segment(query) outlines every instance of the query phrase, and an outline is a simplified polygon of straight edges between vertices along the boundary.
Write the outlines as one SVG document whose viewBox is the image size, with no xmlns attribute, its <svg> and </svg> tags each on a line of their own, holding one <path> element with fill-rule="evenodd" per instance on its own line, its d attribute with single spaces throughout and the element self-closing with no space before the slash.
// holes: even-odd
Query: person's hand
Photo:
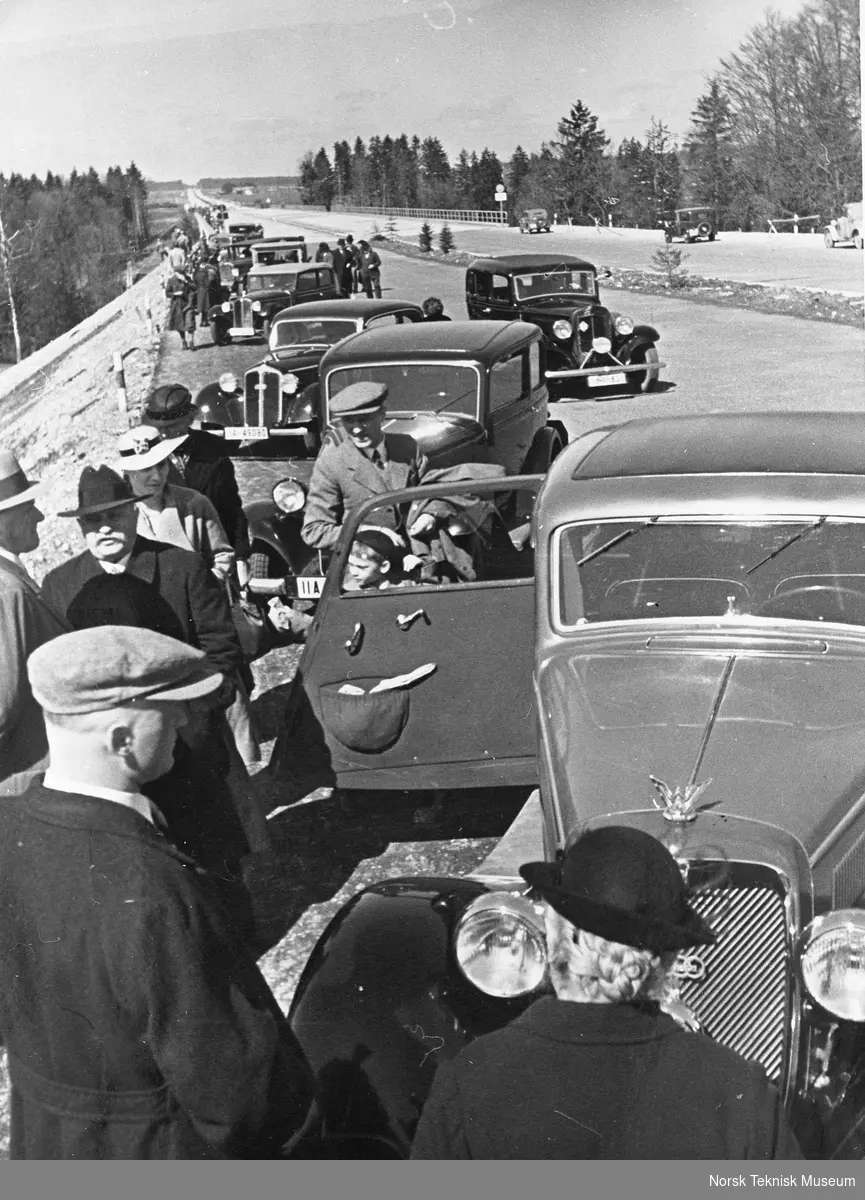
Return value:
<svg viewBox="0 0 865 1200">
<path fill-rule="evenodd" d="M 420 537 L 426 534 L 432 533 L 436 527 L 436 519 L 431 513 L 422 513 L 409 528 L 408 532 L 411 537 Z"/>
<path fill-rule="evenodd" d="M 248 587 L 250 575 L 249 570 L 249 564 L 247 560 L 238 559 L 236 562 L 237 576 L 239 587 L 243 590 Z"/>
</svg>

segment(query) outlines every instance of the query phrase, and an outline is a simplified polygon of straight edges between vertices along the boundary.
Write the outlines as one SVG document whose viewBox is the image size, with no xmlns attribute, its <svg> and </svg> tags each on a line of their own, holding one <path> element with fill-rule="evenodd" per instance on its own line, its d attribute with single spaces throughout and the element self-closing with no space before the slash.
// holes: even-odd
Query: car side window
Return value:
<svg viewBox="0 0 865 1200">
<path fill-rule="evenodd" d="M 520 352 L 508 358 L 494 362 L 490 369 L 489 387 L 490 409 L 494 412 L 503 408 L 519 399 L 524 393 L 524 353 Z"/>
<path fill-rule="evenodd" d="M 491 284 L 490 298 L 493 299 L 506 302 L 510 300 L 510 287 L 508 278 L 506 276 L 494 274 L 492 277 Z"/>
<path fill-rule="evenodd" d="M 296 288 L 298 292 L 314 290 L 318 286 L 316 280 L 316 272 L 312 271 L 310 272 L 302 272 L 298 274 Z"/>
<path fill-rule="evenodd" d="M 367 329 L 394 325 L 398 323 L 398 318 L 393 314 L 385 314 L 372 318 L 365 324 Z"/>
</svg>

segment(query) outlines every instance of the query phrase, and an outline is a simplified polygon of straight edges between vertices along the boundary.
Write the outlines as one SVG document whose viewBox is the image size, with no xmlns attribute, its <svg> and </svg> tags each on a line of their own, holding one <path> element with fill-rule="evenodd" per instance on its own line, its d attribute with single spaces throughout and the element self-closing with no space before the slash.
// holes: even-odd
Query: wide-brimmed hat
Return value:
<svg viewBox="0 0 865 1200">
<path fill-rule="evenodd" d="M 0 450 L 0 512 L 32 501 L 41 488 L 39 481 L 29 480 L 12 451 Z"/>
<path fill-rule="evenodd" d="M 663 953 L 715 942 L 715 934 L 689 903 L 689 895 L 676 862 L 663 843 L 641 830 L 624 826 L 610 826 L 589 831 L 579 838 L 560 862 L 531 862 L 520 867 L 520 875 L 559 913 L 578 928 L 630 947 Z"/>
<path fill-rule="evenodd" d="M 146 497 L 136 496 L 128 482 L 108 466 L 104 465 L 97 468 L 87 466 L 82 470 L 78 486 L 78 508 L 58 513 L 60 517 L 79 517 L 98 512 L 108 511 L 137 501 Z"/>
<path fill-rule="evenodd" d="M 117 466 L 120 471 L 134 471 L 145 470 L 166 460 L 188 438 L 187 434 L 173 438 L 163 439 L 158 429 L 152 426 L 143 425 L 126 431 L 118 440 L 118 450 L 120 457 Z"/>
<path fill-rule="evenodd" d="M 154 423 L 165 421 L 173 421 L 194 411 L 196 407 L 191 392 L 183 384 L 169 384 L 157 388 L 149 395 L 144 408 L 143 415 L 147 422 Z"/>
</svg>

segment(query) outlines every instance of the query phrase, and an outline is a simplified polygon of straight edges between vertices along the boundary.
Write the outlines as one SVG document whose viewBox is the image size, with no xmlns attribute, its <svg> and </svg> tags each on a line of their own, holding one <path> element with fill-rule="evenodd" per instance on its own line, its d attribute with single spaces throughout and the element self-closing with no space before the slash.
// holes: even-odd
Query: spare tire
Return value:
<svg viewBox="0 0 865 1200">
<path fill-rule="evenodd" d="M 706 222 L 702 222 L 698 227 L 698 233 L 700 236 L 704 236 L 708 237 L 711 232 L 711 226 Z"/>
</svg>

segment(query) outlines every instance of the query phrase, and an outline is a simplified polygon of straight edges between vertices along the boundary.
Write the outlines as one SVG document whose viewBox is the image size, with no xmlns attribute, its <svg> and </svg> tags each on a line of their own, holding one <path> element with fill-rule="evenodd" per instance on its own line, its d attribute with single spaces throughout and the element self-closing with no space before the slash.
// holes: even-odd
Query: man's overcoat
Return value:
<svg viewBox="0 0 865 1200">
<path fill-rule="evenodd" d="M 506 1028 L 477 1039 L 438 1070 L 413 1143 L 412 1157 L 431 1159 L 748 1159 L 801 1158 L 801 1152 L 788 1127 L 779 1100 L 761 1068 L 701 1034 L 686 1032 L 666 1014 L 644 1011 L 629 1005 L 581 1004 L 544 996 Z"/>
<path fill-rule="evenodd" d="M 259 970 L 233 932 L 221 907 L 200 886 L 201 869 L 179 852 L 139 813 L 113 802 L 36 786 L 15 804 L 0 806 L 0 1026 L 10 1056 L 12 1158 L 85 1159 L 268 1157 L 299 1126 L 308 1109 L 312 1086 L 306 1062 Z"/>
</svg>

